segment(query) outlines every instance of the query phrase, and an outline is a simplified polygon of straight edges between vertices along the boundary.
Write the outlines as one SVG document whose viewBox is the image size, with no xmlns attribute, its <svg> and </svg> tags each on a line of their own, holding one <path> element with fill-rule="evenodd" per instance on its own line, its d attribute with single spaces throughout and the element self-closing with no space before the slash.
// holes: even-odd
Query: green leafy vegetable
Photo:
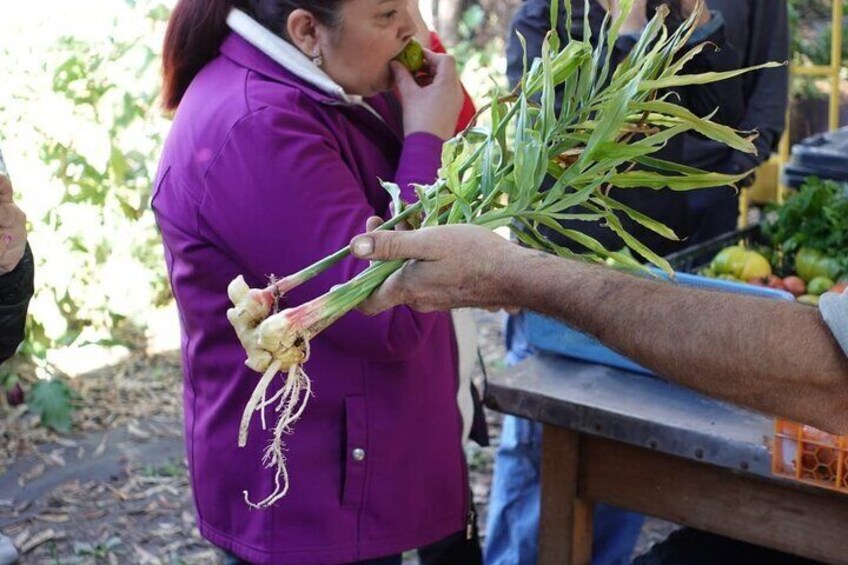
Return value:
<svg viewBox="0 0 848 565">
<path fill-rule="evenodd" d="M 838 262 L 842 272 L 848 271 L 848 186 L 836 182 L 810 177 L 801 187 L 799 191 L 788 199 L 781 205 L 770 205 L 767 209 L 767 219 L 762 229 L 775 248 L 782 252 L 784 256 L 792 256 L 802 248 L 810 248 L 816 250 Z"/>
</svg>

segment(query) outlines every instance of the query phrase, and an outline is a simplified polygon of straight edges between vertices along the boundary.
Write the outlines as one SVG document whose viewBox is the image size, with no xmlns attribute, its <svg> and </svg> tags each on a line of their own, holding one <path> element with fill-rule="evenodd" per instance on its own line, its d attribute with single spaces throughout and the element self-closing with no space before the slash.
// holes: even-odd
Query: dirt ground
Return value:
<svg viewBox="0 0 848 565">
<path fill-rule="evenodd" d="M 119 365 L 98 370 L 71 382 L 78 395 L 72 435 L 61 436 L 42 428 L 24 406 L 13 408 L 0 404 L 0 532 L 12 539 L 22 555 L 21 564 L 69 564 L 134 563 L 143 564 L 207 564 L 219 562 L 219 554 L 197 534 L 183 450 L 181 415 L 181 376 L 177 351 L 150 357 L 138 352 Z M 485 448 L 468 446 L 472 485 L 481 528 L 485 525 L 494 451 L 500 434 L 501 414 L 487 412 L 493 446 Z M 489 373 L 503 369 L 503 349 L 499 315 L 478 311 L 479 335 L 482 353 Z M 637 550 L 640 554 L 653 542 L 664 538 L 674 526 L 649 519 Z"/>
</svg>

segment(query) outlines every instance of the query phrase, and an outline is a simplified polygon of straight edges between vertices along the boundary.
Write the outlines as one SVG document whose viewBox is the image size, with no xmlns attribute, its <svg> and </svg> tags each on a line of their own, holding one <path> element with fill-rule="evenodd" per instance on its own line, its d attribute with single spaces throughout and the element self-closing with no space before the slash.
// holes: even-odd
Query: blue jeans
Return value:
<svg viewBox="0 0 848 565">
<path fill-rule="evenodd" d="M 541 424 L 512 416 L 505 416 L 500 443 L 497 450 L 487 524 L 484 562 L 488 565 L 532 565 L 537 563 L 540 502 L 540 488 Z M 643 515 L 596 503 L 594 508 L 592 565 L 617 565 L 629 563 L 644 521 Z M 523 330 L 523 317 L 519 315 L 508 318 L 505 334 L 508 348 L 507 363 L 512 366 L 533 353 Z"/>
</svg>

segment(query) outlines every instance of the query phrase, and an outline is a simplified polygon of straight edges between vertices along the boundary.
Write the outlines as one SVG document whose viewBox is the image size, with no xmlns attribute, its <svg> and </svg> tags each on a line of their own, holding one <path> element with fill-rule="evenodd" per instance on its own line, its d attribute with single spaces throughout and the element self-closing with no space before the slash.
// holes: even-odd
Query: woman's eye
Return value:
<svg viewBox="0 0 848 565">
<path fill-rule="evenodd" d="M 390 11 L 382 14 L 381 16 L 385 19 L 391 19 L 395 17 L 397 15 L 398 11 L 396 10 L 392 10 Z"/>
</svg>

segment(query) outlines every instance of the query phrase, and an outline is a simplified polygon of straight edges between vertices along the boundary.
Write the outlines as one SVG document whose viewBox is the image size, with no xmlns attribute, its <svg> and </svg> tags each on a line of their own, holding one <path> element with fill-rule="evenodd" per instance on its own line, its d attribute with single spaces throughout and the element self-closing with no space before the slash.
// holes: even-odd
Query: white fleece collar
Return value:
<svg viewBox="0 0 848 565">
<path fill-rule="evenodd" d="M 291 73 L 342 102 L 349 105 L 360 106 L 366 109 L 383 122 L 383 117 L 365 101 L 362 96 L 347 94 L 344 89 L 300 51 L 288 42 L 270 31 L 243 11 L 233 7 L 227 18 L 227 24 L 233 31 Z"/>
</svg>

